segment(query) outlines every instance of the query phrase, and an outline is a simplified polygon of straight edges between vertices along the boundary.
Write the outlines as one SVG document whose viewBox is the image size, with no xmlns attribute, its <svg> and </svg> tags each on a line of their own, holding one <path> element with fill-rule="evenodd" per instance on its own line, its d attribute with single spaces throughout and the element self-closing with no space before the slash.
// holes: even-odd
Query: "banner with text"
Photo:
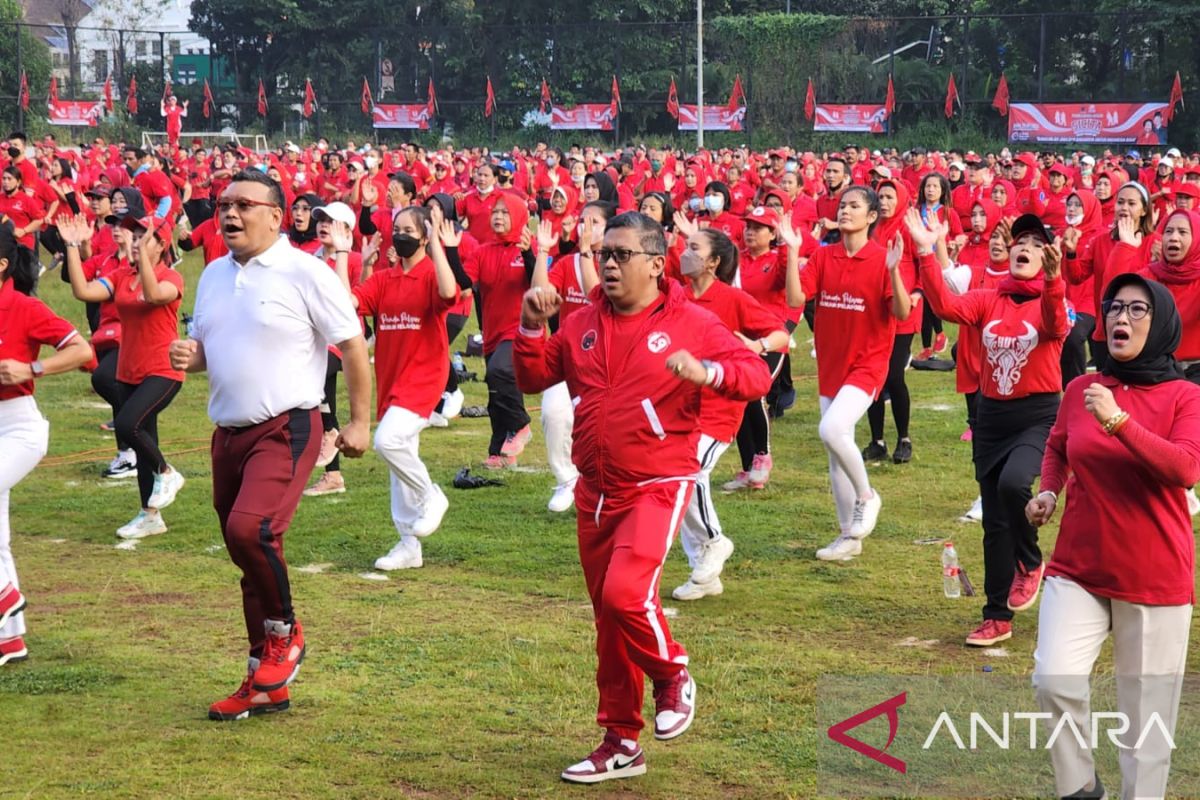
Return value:
<svg viewBox="0 0 1200 800">
<path fill-rule="evenodd" d="M 1167 106 L 1166 102 L 1147 102 L 1143 103 L 1102 103 L 1056 104 L 1013 103 L 1009 105 L 1008 126 L 1008 141 L 1042 143 L 1081 142 L 1154 146 L 1167 144 L 1167 127 L 1164 117 Z"/>
<path fill-rule="evenodd" d="M 594 104 L 580 104 L 571 108 L 552 106 L 550 126 L 552 130 L 595 130 L 612 131 L 612 105 L 608 103 L 598 103 Z"/>
<path fill-rule="evenodd" d="M 884 104 L 853 104 L 849 105 L 819 104 L 815 107 L 814 125 L 813 130 L 819 132 L 849 132 L 886 133 L 888 115 Z"/>
<path fill-rule="evenodd" d="M 373 127 L 377 129 L 412 129 L 429 130 L 429 111 L 426 103 L 405 105 L 395 104 L 375 104 L 372 109 Z"/>
<path fill-rule="evenodd" d="M 51 124 L 73 126 L 96 126 L 103 115 L 103 101 L 81 101 L 59 100 L 53 103 L 48 104 L 48 119 Z"/>
<path fill-rule="evenodd" d="M 741 106 L 731 111 L 725 106 L 716 105 L 710 106 L 706 105 L 704 109 L 704 130 L 709 131 L 742 131 L 746 110 L 746 106 Z M 683 131 L 697 131 L 698 106 L 694 105 L 686 105 L 679 105 L 678 130 Z"/>
</svg>

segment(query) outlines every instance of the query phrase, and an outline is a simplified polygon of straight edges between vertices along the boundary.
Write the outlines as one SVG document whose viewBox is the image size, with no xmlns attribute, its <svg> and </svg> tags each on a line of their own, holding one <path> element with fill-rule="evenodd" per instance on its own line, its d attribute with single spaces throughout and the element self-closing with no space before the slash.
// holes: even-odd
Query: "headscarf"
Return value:
<svg viewBox="0 0 1200 800">
<path fill-rule="evenodd" d="M 1164 229 L 1171 219 L 1181 215 L 1186 216 L 1193 235 L 1191 244 L 1182 262 L 1175 264 L 1166 263 L 1165 256 L 1149 264 L 1149 270 L 1157 281 L 1168 284 L 1187 284 L 1200 280 L 1200 215 L 1197 211 L 1179 209 L 1171 214 L 1164 225 Z"/>
<path fill-rule="evenodd" d="M 1017 191 L 1014 184 L 1010 181 L 1006 179 L 998 179 L 993 181 L 992 186 L 1000 185 L 1005 189 L 1006 195 L 1006 204 L 1001 208 L 1002 216 L 1015 216 L 1019 215 L 1019 210 L 1017 206 Z"/>
<path fill-rule="evenodd" d="M 1174 355 L 1182 337 L 1182 326 L 1176 305 L 1170 291 L 1160 283 L 1132 273 L 1123 273 L 1112 279 L 1105 291 L 1103 299 L 1107 302 L 1113 299 L 1122 287 L 1133 285 L 1139 286 L 1147 291 L 1151 299 L 1152 310 L 1150 328 L 1141 352 L 1129 361 L 1121 361 L 1109 356 L 1102 371 L 1126 384 L 1143 385 L 1152 385 L 1186 378 Z"/>
<path fill-rule="evenodd" d="M 879 217 L 871 236 L 871 238 L 885 247 L 889 246 L 897 234 L 905 230 L 906 222 L 905 218 L 909 208 L 910 199 L 908 189 L 899 181 L 888 179 L 880 182 L 876 188 L 876 191 L 886 186 L 893 188 L 897 196 L 897 202 L 894 214 L 889 218 Z"/>
<path fill-rule="evenodd" d="M 503 204 L 510 214 L 511 226 L 509 232 L 498 236 L 499 241 L 509 244 L 515 245 L 520 242 L 523 230 L 529 218 L 529 211 L 527 206 L 518 196 L 511 192 L 500 190 L 498 198 L 498 202 Z"/>
<path fill-rule="evenodd" d="M 305 231 L 296 230 L 294 220 L 290 227 L 287 235 L 290 242 L 298 246 L 315 240 L 317 235 L 315 220 L 310 216 L 308 227 Z M 293 204 L 299 200 L 304 200 L 310 205 L 310 209 L 320 208 L 324 204 L 320 197 L 314 193 L 306 193 L 298 196 L 293 200 Z"/>
<path fill-rule="evenodd" d="M 968 243 L 978 245 L 987 245 L 996 227 L 1002 219 L 1002 211 L 998 205 L 989 199 L 981 198 L 971 205 L 972 214 L 976 205 L 984 209 L 986 217 L 986 226 L 983 232 L 976 232 L 972 229 L 968 235 Z"/>
<path fill-rule="evenodd" d="M 596 183 L 598 191 L 598 199 L 615 205 L 619 204 L 619 197 L 613 180 L 607 171 L 598 171 L 588 175 L 585 179 L 585 186 L 588 178 L 590 178 Z"/>
</svg>

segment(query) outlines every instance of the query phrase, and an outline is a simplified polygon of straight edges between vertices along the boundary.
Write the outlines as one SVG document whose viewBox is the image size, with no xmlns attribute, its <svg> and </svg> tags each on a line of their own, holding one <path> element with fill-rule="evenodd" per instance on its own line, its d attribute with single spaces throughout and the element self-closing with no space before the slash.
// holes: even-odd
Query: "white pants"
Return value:
<svg viewBox="0 0 1200 800">
<path fill-rule="evenodd" d="M 692 497 L 685 512 L 680 531 L 681 544 L 691 566 L 695 568 L 695 558 L 702 546 L 707 543 L 719 539 L 723 534 L 716 510 L 712 503 L 711 475 L 719 459 L 730 446 L 730 442 L 721 442 L 703 433 L 698 444 L 698 459 L 700 463 L 700 470 Z"/>
<path fill-rule="evenodd" d="M 1063 714 L 1069 715 L 1090 746 L 1092 731 L 1089 677 L 1104 642 L 1112 632 L 1118 711 L 1127 715 L 1129 730 L 1118 738 L 1131 748 L 1118 751 L 1122 779 L 1121 798 L 1162 798 L 1166 791 L 1172 753 L 1155 723 L 1141 748 L 1133 748 L 1155 712 L 1173 738 L 1186 662 L 1192 606 L 1144 606 L 1094 595 L 1067 578 L 1051 577 L 1045 581 L 1041 602 L 1033 682 L 1040 709 L 1054 715 L 1046 724 L 1057 725 Z M 1095 775 L 1093 751 L 1080 747 L 1077 738 L 1065 727 L 1050 749 L 1058 796 L 1068 795 L 1084 787 Z M 1102 741 L 1109 742 L 1104 731 L 1120 727 L 1115 721 L 1100 724 Z"/>
<path fill-rule="evenodd" d="M 546 442 L 547 461 L 559 486 L 571 484 L 578 478 L 578 471 L 572 461 L 572 439 L 574 416 L 574 410 L 569 390 L 565 382 L 561 382 L 546 389 L 543 393 L 541 403 L 541 421 Z"/>
<path fill-rule="evenodd" d="M 11 548 L 11 530 L 9 522 L 9 501 L 11 489 L 30 473 L 47 452 L 49 424 L 41 415 L 32 395 L 0 402 L 0 589 L 10 583 L 20 587 Z M 12 616 L 6 624 L 0 627 L 0 640 L 24 635 L 26 631 L 23 612 Z"/>
<path fill-rule="evenodd" d="M 430 476 L 418 453 L 420 432 L 429 425 L 429 421 L 404 408 L 392 406 L 386 412 L 376 428 L 373 447 L 388 466 L 390 471 L 391 507 L 393 521 L 398 531 L 403 535 L 410 535 L 412 525 L 421 515 L 424 504 L 434 490 Z"/>
<path fill-rule="evenodd" d="M 860 450 L 855 442 L 855 425 L 866 413 L 874 399 L 861 389 L 848 385 L 842 387 L 833 399 L 822 395 L 819 399 L 821 414 L 818 433 L 829 455 L 829 472 L 841 533 L 848 533 L 851 525 L 855 501 L 860 497 L 870 496 L 871 488 Z"/>
</svg>

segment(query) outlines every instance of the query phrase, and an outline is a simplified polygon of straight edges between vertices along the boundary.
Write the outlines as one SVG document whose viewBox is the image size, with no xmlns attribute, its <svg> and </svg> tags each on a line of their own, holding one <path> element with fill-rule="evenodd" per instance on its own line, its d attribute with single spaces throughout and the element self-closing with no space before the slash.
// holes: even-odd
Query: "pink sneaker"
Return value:
<svg viewBox="0 0 1200 800">
<path fill-rule="evenodd" d="M 484 466 L 490 470 L 498 470 L 503 469 L 508 465 L 508 461 L 505 456 L 499 455 L 489 455 L 486 460 Z"/>
<path fill-rule="evenodd" d="M 964 431 L 960 437 L 960 441 L 969 443 L 973 441 L 973 430 L 968 427 Z"/>
<path fill-rule="evenodd" d="M 1036 602 L 1045 569 L 1044 561 L 1032 571 L 1028 570 L 1022 565 L 1018 563 L 1017 572 L 1010 589 L 1007 604 L 1009 609 L 1015 612 L 1023 611 L 1029 608 Z"/>
<path fill-rule="evenodd" d="M 770 454 L 758 454 L 753 457 L 751 469 L 748 474 L 748 478 L 749 484 L 752 489 L 763 489 L 769 480 L 773 462 Z"/>
<path fill-rule="evenodd" d="M 336 428 L 323 433 L 320 451 L 314 467 L 324 467 L 331 463 L 338 454 L 338 449 L 336 445 L 337 439 L 340 432 Z"/>
<path fill-rule="evenodd" d="M 515 463 L 515 459 L 521 455 L 527 444 L 532 438 L 531 426 L 527 425 L 519 431 L 509 434 L 501 449 L 501 454 L 510 459 Z"/>
<path fill-rule="evenodd" d="M 979 626 L 966 637 L 966 644 L 971 646 L 986 647 L 1012 638 L 1012 627 L 1011 622 L 991 619 L 986 619 Z"/>
<path fill-rule="evenodd" d="M 739 471 L 732 480 L 728 481 L 722 485 L 722 491 L 726 493 L 730 493 L 742 490 L 748 488 L 750 485 L 749 475 L 751 474 L 747 471 Z"/>
</svg>

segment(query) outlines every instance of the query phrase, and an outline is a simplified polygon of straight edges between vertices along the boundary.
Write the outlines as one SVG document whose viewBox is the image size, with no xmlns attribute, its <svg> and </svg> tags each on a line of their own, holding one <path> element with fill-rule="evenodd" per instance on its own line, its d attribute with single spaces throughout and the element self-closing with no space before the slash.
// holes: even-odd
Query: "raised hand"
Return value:
<svg viewBox="0 0 1200 800">
<path fill-rule="evenodd" d="M 690 220 L 680 211 L 675 211 L 673 218 L 676 231 L 686 238 L 690 238 L 696 235 L 699 230 L 699 226 Z"/>
<path fill-rule="evenodd" d="M 374 181 L 368 181 L 360 186 L 360 192 L 362 205 L 369 207 L 377 205 L 379 197 L 379 193 L 378 188 Z"/>
<path fill-rule="evenodd" d="M 539 251 L 544 251 L 548 252 L 554 248 L 559 242 L 559 235 L 555 230 L 552 221 L 542 219 L 538 223 L 536 239 Z"/>
<path fill-rule="evenodd" d="M 1068 227 L 1064 232 L 1061 238 L 1062 247 L 1064 252 L 1072 254 L 1076 252 L 1082 233 L 1078 228 L 1072 227 Z"/>
<path fill-rule="evenodd" d="M 905 216 L 905 221 L 911 238 L 919 250 L 932 251 L 935 247 L 938 240 L 941 227 L 939 223 L 934 224 L 938 226 L 932 230 L 926 227 L 917 209 L 909 209 Z"/>
<path fill-rule="evenodd" d="M 443 218 L 438 228 L 438 237 L 443 247 L 448 248 L 457 248 L 461 243 L 463 233 L 451 220 Z"/>
<path fill-rule="evenodd" d="M 893 239 L 887 250 L 886 263 L 888 270 L 893 273 L 898 269 L 904 254 L 904 248 L 903 237 L 897 234 Z"/>
<path fill-rule="evenodd" d="M 72 215 L 64 213 L 58 216 L 56 222 L 60 235 L 64 241 L 79 243 L 90 240 L 92 233 L 92 228 L 86 217 L 82 214 Z"/>
<path fill-rule="evenodd" d="M 1043 249 L 1043 272 L 1044 280 L 1049 281 L 1056 279 L 1059 275 L 1063 258 L 1062 255 L 1062 240 L 1060 236 L 1054 243 L 1046 245 Z"/>
<path fill-rule="evenodd" d="M 777 235 L 782 243 L 786 246 L 793 249 L 799 249 L 803 242 L 803 237 L 801 232 L 793 227 L 789 215 L 784 214 L 781 218 L 780 222 L 777 228 Z"/>
<path fill-rule="evenodd" d="M 552 287 L 533 287 L 526 292 L 522 300 L 521 319 L 521 325 L 529 330 L 543 327 L 547 321 L 557 313 L 561 305 L 561 298 Z"/>
<path fill-rule="evenodd" d="M 1134 247 L 1140 247 L 1143 240 L 1143 234 L 1138 228 L 1137 223 L 1129 217 L 1124 217 L 1117 220 L 1118 237 L 1121 242 Z"/>
<path fill-rule="evenodd" d="M 330 238 L 335 251 L 350 251 L 353 246 L 353 233 L 351 227 L 343 222 L 333 220 L 330 231 Z"/>
<path fill-rule="evenodd" d="M 531 230 L 528 226 L 523 226 L 519 242 L 519 248 L 522 252 L 530 249 L 533 239 L 533 234 Z"/>
</svg>

